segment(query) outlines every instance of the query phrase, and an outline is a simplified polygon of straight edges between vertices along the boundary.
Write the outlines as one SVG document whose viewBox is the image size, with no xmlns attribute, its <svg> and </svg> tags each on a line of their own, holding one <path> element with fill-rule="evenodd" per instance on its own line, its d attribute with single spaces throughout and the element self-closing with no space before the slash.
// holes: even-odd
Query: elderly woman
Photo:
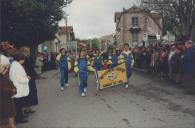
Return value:
<svg viewBox="0 0 195 128">
<path fill-rule="evenodd" d="M 11 97 L 16 94 L 16 89 L 12 83 L 8 78 L 7 76 L 9 64 L 9 59 L 3 55 L 0 55 L 0 103 L 0 127 L 2 127 L 1 125 L 3 125 L 3 120 L 8 120 L 7 128 L 15 128 L 14 122 L 15 110 L 14 102 L 12 98 Z"/>
<path fill-rule="evenodd" d="M 36 78 L 36 72 L 33 65 L 32 64 L 30 58 L 30 49 L 27 47 L 22 47 L 20 50 L 21 53 L 25 56 L 25 60 L 23 64 L 22 64 L 25 70 L 25 71 L 27 74 L 31 79 L 29 81 L 29 94 L 28 96 L 24 98 L 24 104 L 23 104 L 25 108 L 24 111 L 24 113 L 28 115 L 29 114 L 31 114 L 35 112 L 36 111 L 32 110 L 32 106 L 38 105 L 38 99 L 37 90 L 35 78 Z"/>
<path fill-rule="evenodd" d="M 15 96 L 14 94 L 14 99 L 16 110 L 16 115 L 15 117 L 16 123 L 24 123 L 28 122 L 25 118 L 23 112 L 23 104 L 24 100 L 23 98 L 29 95 L 29 81 L 30 77 L 28 76 L 27 75 L 22 65 L 24 63 L 25 57 L 22 53 L 17 53 L 14 57 L 15 61 L 13 62 L 12 63 L 10 67 L 9 74 L 10 79 L 13 83 L 17 90 L 17 92 Z"/>
</svg>

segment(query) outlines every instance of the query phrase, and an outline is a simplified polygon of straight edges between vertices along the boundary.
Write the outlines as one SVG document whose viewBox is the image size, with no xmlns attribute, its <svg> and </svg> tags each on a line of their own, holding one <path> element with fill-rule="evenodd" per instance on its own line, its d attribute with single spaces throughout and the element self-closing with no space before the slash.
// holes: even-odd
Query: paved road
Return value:
<svg viewBox="0 0 195 128">
<path fill-rule="evenodd" d="M 57 71 L 50 71 L 44 74 L 47 79 L 42 79 L 37 81 L 38 92 L 39 98 L 39 105 L 34 108 L 37 112 L 30 117 L 29 120 L 30 122 L 24 125 L 18 125 L 18 128 L 22 127 L 25 128 L 132 128 L 195 128 L 195 96 L 192 96 L 183 94 L 183 89 L 177 87 L 165 82 L 158 80 L 152 77 L 145 74 L 140 73 L 136 73 L 132 76 L 130 88 L 126 91 L 125 87 L 121 86 L 100 91 L 98 95 L 95 95 L 96 89 L 96 85 L 92 74 L 89 79 L 89 84 L 87 97 L 83 98 L 78 93 L 78 80 L 71 75 L 70 76 L 70 87 L 66 88 L 64 92 L 60 92 L 59 87 L 58 80 L 59 82 L 59 76 Z"/>
</svg>

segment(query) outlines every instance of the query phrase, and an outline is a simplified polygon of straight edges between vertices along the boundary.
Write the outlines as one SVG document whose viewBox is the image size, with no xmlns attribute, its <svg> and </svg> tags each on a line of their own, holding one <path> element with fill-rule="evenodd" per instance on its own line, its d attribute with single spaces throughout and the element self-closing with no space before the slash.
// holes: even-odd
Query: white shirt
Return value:
<svg viewBox="0 0 195 128">
<path fill-rule="evenodd" d="M 168 61 L 171 61 L 172 56 L 175 54 L 175 51 L 170 51 L 168 59 Z"/>
<path fill-rule="evenodd" d="M 10 67 L 9 74 L 10 79 L 13 83 L 17 90 L 16 96 L 15 94 L 13 97 L 18 98 L 19 98 L 23 97 L 28 96 L 29 92 L 29 80 L 25 71 L 21 64 L 16 61 L 14 61 L 11 65 Z"/>
</svg>

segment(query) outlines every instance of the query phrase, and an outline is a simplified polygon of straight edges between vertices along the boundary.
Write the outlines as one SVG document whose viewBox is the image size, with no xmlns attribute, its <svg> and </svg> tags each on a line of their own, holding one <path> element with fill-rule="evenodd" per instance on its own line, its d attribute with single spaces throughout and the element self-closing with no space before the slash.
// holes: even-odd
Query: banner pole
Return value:
<svg viewBox="0 0 195 128">
<path fill-rule="evenodd" d="M 95 70 L 95 77 L 97 81 L 97 82 L 96 95 L 98 95 L 99 87 L 99 82 L 97 74 L 97 70 Z"/>
</svg>

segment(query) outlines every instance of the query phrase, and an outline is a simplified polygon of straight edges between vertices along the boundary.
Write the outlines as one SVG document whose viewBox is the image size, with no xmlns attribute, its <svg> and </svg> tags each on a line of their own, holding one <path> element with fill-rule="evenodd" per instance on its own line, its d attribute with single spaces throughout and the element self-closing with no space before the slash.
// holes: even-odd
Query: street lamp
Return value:
<svg viewBox="0 0 195 128">
<path fill-rule="evenodd" d="M 55 46 L 56 48 L 56 52 L 58 52 L 58 46 L 57 48 L 58 42 L 58 40 L 56 39 L 54 39 L 54 42 L 56 46 Z"/>
</svg>

